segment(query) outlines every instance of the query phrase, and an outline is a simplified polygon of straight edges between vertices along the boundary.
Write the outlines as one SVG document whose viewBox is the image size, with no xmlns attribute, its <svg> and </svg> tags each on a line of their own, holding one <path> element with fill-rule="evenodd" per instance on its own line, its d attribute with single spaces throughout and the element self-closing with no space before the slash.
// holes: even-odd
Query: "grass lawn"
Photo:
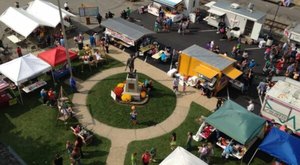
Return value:
<svg viewBox="0 0 300 165">
<path fill-rule="evenodd" d="M 76 119 L 69 121 L 66 126 L 62 121 L 57 121 L 57 116 L 58 112 L 56 108 L 51 108 L 45 105 L 43 105 L 39 99 L 39 93 L 40 89 L 28 94 L 23 93 L 24 105 L 18 104 L 10 107 L 4 108 L 1 107 L 0 119 L 1 123 L 0 128 L 0 142 L 1 142 L 9 146 L 28 164 L 35 164 L 39 165 L 44 164 L 51 164 L 54 156 L 57 152 L 62 154 L 64 159 L 64 164 L 69 164 L 69 157 L 65 149 L 65 144 L 68 139 L 73 143 L 76 137 L 72 132 L 69 127 L 78 123 Z M 83 164 L 91 165 L 96 164 L 105 164 L 110 146 L 110 140 L 94 135 L 93 143 L 83 148 L 85 158 L 81 160 Z M 122 66 L 123 64 L 109 57 L 107 63 L 97 68 L 93 67 L 91 72 L 85 67 L 83 74 L 81 71 L 81 66 L 79 62 L 75 60 L 72 64 L 75 69 L 74 77 L 84 80 L 97 73 L 101 72 L 102 70 L 114 67 Z M 66 94 L 70 97 L 72 96 L 69 86 L 65 83 L 67 78 L 57 81 L 58 85 L 54 87 L 52 80 L 50 76 L 43 76 L 41 77 L 49 83 L 45 88 L 46 89 L 53 87 L 57 92 L 61 84 L 62 85 Z"/>
<path fill-rule="evenodd" d="M 130 121 L 130 105 L 126 105 L 120 104 L 114 101 L 110 96 L 110 91 L 114 89 L 117 84 L 126 81 L 126 73 L 121 73 L 109 77 L 103 80 L 93 87 L 90 92 L 87 101 L 91 113 L 97 120 L 112 126 L 120 128 L 142 128 L 151 126 L 161 122 L 167 118 L 173 111 L 176 105 L 176 98 L 174 92 L 156 81 L 153 81 L 154 88 L 150 95 L 150 100 L 145 105 L 135 106 L 138 113 L 138 117 L 137 117 L 139 124 L 133 126 Z M 145 75 L 139 73 L 139 81 L 142 82 L 146 79 L 152 79 Z"/>
<path fill-rule="evenodd" d="M 153 139 L 141 141 L 135 141 L 130 143 L 126 155 L 126 159 L 124 164 L 130 164 L 130 157 L 131 153 L 136 152 L 138 153 L 137 158 L 140 158 L 142 154 L 145 150 L 149 150 L 154 146 L 157 150 L 157 158 L 158 162 L 157 164 L 170 154 L 171 152 L 169 141 L 171 136 L 171 133 Z M 195 120 L 202 115 L 207 116 L 212 113 L 201 106 L 193 102 L 190 107 L 189 113 L 185 121 L 177 128 L 173 131 L 177 133 L 177 144 L 183 147 L 187 146 L 185 144 L 187 137 L 187 132 L 190 131 L 196 133 L 200 125 Z M 241 164 L 241 161 L 231 158 L 227 160 L 221 158 L 221 154 L 222 150 L 218 147 L 215 147 L 214 150 L 215 153 L 212 159 L 211 164 L 222 165 L 224 164 L 229 165 L 236 165 Z M 270 164 L 270 158 L 265 154 L 258 152 L 256 157 L 252 162 L 252 164 L 257 165 L 261 165 Z M 199 157 L 199 155 L 197 152 L 197 147 L 203 142 L 192 141 L 193 148 L 192 153 Z M 243 164 L 247 163 L 251 157 L 254 151 L 248 151 L 244 158 Z M 263 158 L 264 160 L 260 159 Z"/>
</svg>

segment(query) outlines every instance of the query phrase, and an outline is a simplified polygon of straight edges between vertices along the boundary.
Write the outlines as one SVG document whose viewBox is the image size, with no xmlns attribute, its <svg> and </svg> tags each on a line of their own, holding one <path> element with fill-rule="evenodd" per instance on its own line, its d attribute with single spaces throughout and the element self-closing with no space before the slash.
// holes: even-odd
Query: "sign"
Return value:
<svg viewBox="0 0 300 165">
<path fill-rule="evenodd" d="M 79 16 L 81 17 L 94 16 L 96 17 L 98 15 L 99 11 L 99 7 L 80 7 L 79 10 Z"/>
<path fill-rule="evenodd" d="M 131 39 L 127 37 L 123 34 L 116 32 L 110 29 L 106 28 L 106 29 L 105 33 L 112 36 L 113 37 L 119 39 L 123 41 L 127 44 L 134 46 L 135 45 L 134 40 Z"/>
<path fill-rule="evenodd" d="M 111 90 L 111 96 L 115 101 L 116 99 L 116 95 L 113 90 L 112 92 Z"/>
</svg>

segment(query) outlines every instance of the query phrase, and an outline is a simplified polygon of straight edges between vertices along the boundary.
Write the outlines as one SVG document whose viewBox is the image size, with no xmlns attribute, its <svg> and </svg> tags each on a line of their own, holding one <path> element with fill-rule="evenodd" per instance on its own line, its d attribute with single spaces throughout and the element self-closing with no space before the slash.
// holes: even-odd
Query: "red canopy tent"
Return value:
<svg viewBox="0 0 300 165">
<path fill-rule="evenodd" d="M 66 52 L 65 53 L 65 48 L 61 46 L 59 46 L 52 49 L 50 49 L 38 54 L 38 57 L 50 64 L 50 65 L 54 67 L 63 63 L 67 61 Z M 70 59 L 73 59 L 77 57 L 77 53 L 74 52 L 69 50 Z"/>
</svg>

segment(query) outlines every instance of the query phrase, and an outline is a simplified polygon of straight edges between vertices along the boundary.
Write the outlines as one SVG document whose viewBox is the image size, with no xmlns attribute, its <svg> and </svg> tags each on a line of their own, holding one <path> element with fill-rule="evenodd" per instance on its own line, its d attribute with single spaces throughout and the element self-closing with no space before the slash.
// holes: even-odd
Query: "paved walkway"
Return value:
<svg viewBox="0 0 300 165">
<path fill-rule="evenodd" d="M 139 140 L 143 140 L 157 137 L 170 132 L 181 124 L 185 119 L 188 113 L 189 107 L 193 101 L 211 110 L 216 106 L 216 99 L 214 98 L 209 99 L 200 95 L 199 90 L 187 87 L 187 94 L 183 95 L 179 94 L 177 97 L 176 107 L 173 113 L 165 120 L 163 122 L 151 127 L 138 129 L 123 129 L 112 127 L 93 119 L 86 104 L 86 100 L 88 95 L 88 91 L 97 83 L 103 79 L 114 74 L 124 72 L 124 67 L 115 68 L 109 69 L 97 74 L 86 81 L 78 83 L 80 93 L 74 94 L 73 101 L 79 122 L 85 125 L 95 133 L 111 140 L 111 146 L 107 160 L 107 165 L 123 165 L 124 162 L 128 144 L 132 141 Z M 172 88 L 172 78 L 168 77 L 166 73 L 151 65 L 139 59 L 135 59 L 135 67 L 138 72 L 145 74 L 149 76 L 167 87 Z M 116 48 L 112 47 L 111 48 L 110 56 L 124 63 L 126 62 L 129 56 L 128 54 Z"/>
</svg>

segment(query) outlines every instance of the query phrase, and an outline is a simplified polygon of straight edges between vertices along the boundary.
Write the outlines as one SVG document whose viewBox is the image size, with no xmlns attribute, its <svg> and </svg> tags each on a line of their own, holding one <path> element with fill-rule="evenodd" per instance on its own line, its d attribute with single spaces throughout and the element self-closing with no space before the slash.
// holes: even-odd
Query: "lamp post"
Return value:
<svg viewBox="0 0 300 165">
<path fill-rule="evenodd" d="M 280 6 L 281 1 L 278 1 L 277 4 L 277 8 L 273 19 L 272 23 L 270 27 L 269 36 L 272 37 L 272 31 L 273 25 L 277 16 Z"/>
<path fill-rule="evenodd" d="M 70 74 L 71 79 L 73 77 L 70 58 L 69 51 L 69 49 L 67 39 L 64 25 L 64 21 L 62 15 L 61 7 L 60 2 L 60 0 L 57 0 L 59 12 L 60 18 L 61 27 L 63 35 L 63 36 L 65 47 L 66 56 L 69 67 L 68 67 Z"/>
</svg>

